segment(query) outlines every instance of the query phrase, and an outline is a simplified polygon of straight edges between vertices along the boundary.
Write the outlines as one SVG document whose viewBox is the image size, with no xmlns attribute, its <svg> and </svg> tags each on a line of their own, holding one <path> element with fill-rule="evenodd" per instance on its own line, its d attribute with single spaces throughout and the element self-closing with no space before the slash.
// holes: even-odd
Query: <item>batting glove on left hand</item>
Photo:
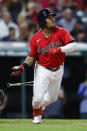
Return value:
<svg viewBox="0 0 87 131">
<path fill-rule="evenodd" d="M 11 76 L 20 76 L 24 69 L 24 66 L 22 65 L 18 66 L 15 66 L 10 69 L 14 71 L 13 72 L 12 71 Z"/>
</svg>

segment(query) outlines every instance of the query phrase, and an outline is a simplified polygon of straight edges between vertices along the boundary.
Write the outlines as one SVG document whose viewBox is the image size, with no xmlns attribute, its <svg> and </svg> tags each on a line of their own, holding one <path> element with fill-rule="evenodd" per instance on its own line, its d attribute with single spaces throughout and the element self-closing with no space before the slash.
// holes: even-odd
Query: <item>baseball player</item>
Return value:
<svg viewBox="0 0 87 131">
<path fill-rule="evenodd" d="M 24 64 L 19 66 L 15 66 L 11 69 L 13 69 L 13 72 L 10 74 L 13 76 L 19 76 L 22 72 L 25 69 L 30 67 L 35 62 L 34 72 L 34 76 L 33 95 L 32 105 L 33 109 L 33 123 L 39 123 L 43 122 L 41 120 L 43 113 L 43 109 L 48 105 L 56 101 L 58 97 L 59 90 L 61 85 L 62 77 L 63 77 L 64 69 L 65 53 L 71 52 L 75 50 L 76 50 L 77 47 L 75 41 L 74 43 L 74 39 L 66 29 L 59 27 L 55 25 L 55 13 L 51 10 L 47 8 L 45 9 L 43 9 L 38 13 L 37 18 L 38 24 L 40 28 L 38 32 L 34 34 L 30 41 L 30 51 L 24 62 Z"/>
</svg>

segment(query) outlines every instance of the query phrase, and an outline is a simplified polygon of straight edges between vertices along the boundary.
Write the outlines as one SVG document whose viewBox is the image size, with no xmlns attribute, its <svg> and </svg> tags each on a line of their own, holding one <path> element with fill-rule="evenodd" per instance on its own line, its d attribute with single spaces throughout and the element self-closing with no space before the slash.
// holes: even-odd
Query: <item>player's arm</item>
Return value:
<svg viewBox="0 0 87 131">
<path fill-rule="evenodd" d="M 30 66 L 28 67 L 32 66 L 36 59 L 34 57 L 28 56 L 27 56 L 24 62 L 24 64 L 27 64 L 27 66 Z"/>
<path fill-rule="evenodd" d="M 69 30 L 63 29 L 62 38 L 62 42 L 64 43 L 62 47 L 60 47 L 60 51 L 65 53 L 69 53 L 75 51 L 77 48 L 78 47 L 77 44 L 74 39 L 71 35 L 70 32 L 67 31 Z"/>
<path fill-rule="evenodd" d="M 62 52 L 65 53 L 69 53 L 74 51 L 77 50 L 78 46 L 79 45 L 75 42 L 71 43 L 70 43 L 64 46 L 51 49 L 52 50 L 49 50 L 48 54 L 52 55 L 58 53 Z"/>
<path fill-rule="evenodd" d="M 78 48 L 78 44 L 74 41 L 74 39 L 71 35 L 67 30 L 63 30 L 61 37 L 61 40 L 63 44 L 61 47 L 53 48 L 51 50 L 50 49 L 48 53 L 53 55 L 54 54 L 62 52 L 67 53 L 73 52 L 74 51 Z"/>
<path fill-rule="evenodd" d="M 60 47 L 60 51 L 65 53 L 69 53 L 74 51 L 77 50 L 78 46 L 79 45 L 75 42 L 71 43 L 70 43 L 64 46 Z"/>
<path fill-rule="evenodd" d="M 11 76 L 18 76 L 22 74 L 20 73 L 22 73 L 24 69 L 29 68 L 31 66 L 32 66 L 36 59 L 37 53 L 37 49 L 34 43 L 34 42 L 31 41 L 30 44 L 30 51 L 28 55 L 25 59 L 24 63 L 22 65 L 18 66 L 16 66 L 12 67 L 13 73 L 12 71 Z"/>
<path fill-rule="evenodd" d="M 16 66 L 12 67 L 13 73 L 12 71 L 11 76 L 18 76 L 22 74 L 20 73 L 24 72 L 22 71 L 28 68 L 33 65 L 34 61 L 35 63 L 35 58 L 31 57 L 32 56 L 27 56 L 23 64 L 19 66 Z"/>
</svg>

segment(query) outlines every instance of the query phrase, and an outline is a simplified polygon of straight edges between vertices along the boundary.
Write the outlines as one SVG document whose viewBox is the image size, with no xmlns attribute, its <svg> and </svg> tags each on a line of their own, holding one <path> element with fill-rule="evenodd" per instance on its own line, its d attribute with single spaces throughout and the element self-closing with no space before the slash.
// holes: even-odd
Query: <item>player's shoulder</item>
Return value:
<svg viewBox="0 0 87 131">
<path fill-rule="evenodd" d="M 30 40 L 32 41 L 36 41 L 40 36 L 40 32 L 42 31 L 38 30 L 31 38 Z"/>
<path fill-rule="evenodd" d="M 63 32 L 67 31 L 68 33 L 68 30 L 64 28 L 59 26 L 55 26 L 55 30 L 58 31 L 65 31 Z"/>
</svg>

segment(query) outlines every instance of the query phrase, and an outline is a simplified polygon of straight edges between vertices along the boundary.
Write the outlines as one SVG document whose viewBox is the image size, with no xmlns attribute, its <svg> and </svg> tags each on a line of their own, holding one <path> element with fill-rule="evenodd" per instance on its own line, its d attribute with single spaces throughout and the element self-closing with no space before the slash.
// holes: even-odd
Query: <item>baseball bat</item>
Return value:
<svg viewBox="0 0 87 131">
<path fill-rule="evenodd" d="M 9 83 L 8 82 L 7 87 L 11 88 L 9 87 L 16 87 L 23 86 L 27 85 L 32 86 L 33 82 L 32 80 L 31 82 L 19 83 Z"/>
</svg>

